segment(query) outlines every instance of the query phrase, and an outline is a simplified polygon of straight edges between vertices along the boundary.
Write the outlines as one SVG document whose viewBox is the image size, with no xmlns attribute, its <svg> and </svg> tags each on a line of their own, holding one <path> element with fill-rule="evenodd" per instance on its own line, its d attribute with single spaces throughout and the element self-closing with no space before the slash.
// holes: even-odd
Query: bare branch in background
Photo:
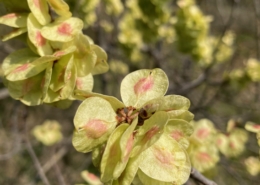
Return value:
<svg viewBox="0 0 260 185">
<path fill-rule="evenodd" d="M 204 185 L 217 185 L 217 183 L 213 182 L 215 181 L 210 180 L 204 176 L 194 168 L 192 168 L 190 177 L 195 180 L 198 181 Z"/>
<path fill-rule="evenodd" d="M 31 144 L 30 140 L 28 136 L 28 133 L 27 128 L 28 128 L 26 124 L 28 115 L 28 111 L 26 106 L 25 108 L 23 117 L 24 125 L 26 126 L 25 141 L 26 148 L 29 154 L 32 159 L 36 169 L 41 179 L 45 185 L 50 185 L 49 181 L 46 176 L 43 169 L 33 148 Z"/>
<path fill-rule="evenodd" d="M 4 88 L 0 90 L 0 100 L 3 99 L 7 98 L 9 95 L 9 93 L 7 88 Z"/>
</svg>

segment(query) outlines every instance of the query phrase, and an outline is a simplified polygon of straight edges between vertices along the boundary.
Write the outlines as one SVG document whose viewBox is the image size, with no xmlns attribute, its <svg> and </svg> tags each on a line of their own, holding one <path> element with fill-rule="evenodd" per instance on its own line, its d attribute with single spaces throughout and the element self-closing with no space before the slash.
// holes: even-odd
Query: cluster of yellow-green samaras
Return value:
<svg viewBox="0 0 260 185">
<path fill-rule="evenodd" d="M 92 75 L 103 73 L 108 70 L 107 59 L 107 54 L 103 49 L 93 43 L 91 39 L 82 33 L 83 23 L 80 19 L 71 16 L 68 5 L 62 0 L 28 0 L 28 11 L 26 8 L 21 11 L 8 14 L 0 17 L 0 23 L 15 28 L 12 32 L 3 37 L 3 41 L 5 41 L 25 33 L 27 48 L 18 50 L 12 53 L 4 59 L 2 66 L 5 84 L 8 88 L 11 96 L 15 99 L 21 100 L 24 103 L 31 106 L 45 103 L 62 102 L 67 104 L 70 99 L 74 99 L 75 90 L 91 91 L 93 86 L 93 79 Z"/>
<path fill-rule="evenodd" d="M 86 153 L 92 151 L 92 159 L 93 163 L 101 172 L 101 181 L 106 184 L 120 184 L 124 185 L 137 184 L 170 184 L 181 185 L 185 183 L 190 176 L 191 166 L 189 157 L 187 151 L 189 144 L 189 138 L 193 131 L 193 127 L 190 122 L 193 118 L 193 114 L 188 111 L 191 102 L 186 98 L 178 95 L 170 95 L 164 96 L 168 88 L 169 83 L 166 74 L 160 69 L 146 70 L 148 69 L 142 69 L 129 74 L 123 79 L 120 90 L 121 94 L 122 102 L 113 97 L 95 93 L 89 93 L 83 92 L 78 95 L 85 99 L 78 109 L 74 119 L 75 130 L 72 141 L 75 148 L 80 152 Z"/>
</svg>

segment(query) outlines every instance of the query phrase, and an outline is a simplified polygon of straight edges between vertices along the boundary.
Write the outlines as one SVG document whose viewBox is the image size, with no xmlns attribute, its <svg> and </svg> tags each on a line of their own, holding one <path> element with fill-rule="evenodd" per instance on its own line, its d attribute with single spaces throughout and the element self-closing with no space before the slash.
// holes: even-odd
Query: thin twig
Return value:
<svg viewBox="0 0 260 185">
<path fill-rule="evenodd" d="M 211 180 L 210 180 L 204 176 L 194 168 L 193 167 L 191 173 L 190 177 L 195 180 L 198 181 L 204 185 L 217 185 L 217 183 Z"/>
<path fill-rule="evenodd" d="M 11 158 L 21 150 L 21 137 L 19 132 L 18 131 L 18 119 L 19 121 L 18 114 L 18 106 L 17 101 L 13 106 L 12 122 L 13 127 L 12 131 L 13 130 L 12 134 L 14 138 L 14 147 L 13 145 L 12 150 L 4 154 L 1 154 L 0 157 L 0 161 L 3 160 L 7 160 Z"/>
<path fill-rule="evenodd" d="M 44 172 L 46 173 L 47 172 L 63 157 L 68 151 L 68 148 L 66 147 L 61 148 L 57 153 L 55 153 L 47 163 L 42 166 L 44 167 L 42 167 Z"/>
<path fill-rule="evenodd" d="M 0 90 L 0 100 L 3 99 L 7 98 L 9 95 L 8 89 L 4 88 Z"/>
<path fill-rule="evenodd" d="M 66 185 L 65 179 L 64 178 L 61 172 L 60 168 L 57 163 L 55 163 L 54 168 L 56 174 L 59 182 L 59 185 Z"/>
<path fill-rule="evenodd" d="M 39 161 L 31 144 L 30 140 L 28 136 L 26 121 L 28 112 L 27 111 L 29 110 L 24 110 L 26 111 L 24 117 L 24 123 L 26 126 L 25 144 L 27 150 L 29 154 L 32 159 L 36 169 L 37 169 L 37 171 L 41 179 L 45 185 L 50 185 L 50 184 L 47 178 Z"/>
</svg>

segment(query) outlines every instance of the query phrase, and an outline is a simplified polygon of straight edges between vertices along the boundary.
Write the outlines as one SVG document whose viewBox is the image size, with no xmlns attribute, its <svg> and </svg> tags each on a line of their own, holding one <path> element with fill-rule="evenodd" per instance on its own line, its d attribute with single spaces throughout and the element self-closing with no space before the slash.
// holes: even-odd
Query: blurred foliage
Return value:
<svg viewBox="0 0 260 185">
<path fill-rule="evenodd" d="M 190 147 L 195 147 L 198 153 L 206 152 L 212 154 L 216 166 L 212 167 L 208 164 L 204 167 L 201 162 L 193 166 L 199 165 L 205 175 L 220 184 L 234 185 L 241 184 L 259 185 L 259 168 L 250 157 L 259 158 L 259 132 L 246 134 L 243 130 L 247 121 L 251 121 L 257 125 L 260 121 L 259 109 L 260 97 L 260 88 L 259 84 L 260 74 L 260 52 L 259 39 L 259 17 L 256 16 L 258 7 L 252 0 L 237 1 L 231 0 L 219 0 L 215 1 L 201 0 L 194 1 L 190 0 L 183 1 L 167 0 L 107 0 L 103 1 L 97 0 L 67 0 L 74 17 L 81 18 L 84 22 L 84 34 L 88 35 L 107 52 L 110 71 L 102 75 L 94 77 L 94 92 L 120 97 L 119 90 L 119 85 L 126 74 L 140 68 L 162 68 L 166 73 L 170 82 L 168 94 L 177 94 L 187 96 L 191 101 L 191 111 L 195 116 L 195 121 L 206 117 L 213 124 L 217 135 L 221 136 L 230 146 L 230 141 L 239 142 L 245 142 L 246 138 L 239 141 L 243 136 L 248 139 L 244 147 L 237 152 L 227 149 L 227 145 L 222 149 L 223 153 L 216 157 L 214 147 L 192 141 Z M 2 95 L 4 88 L 3 80 L 1 77 L 0 82 L 0 165 L 5 167 L 0 169 L 0 184 L 6 185 L 15 184 L 43 184 L 34 168 L 34 164 L 25 144 L 25 137 L 29 137 L 36 154 L 51 184 L 61 184 L 57 174 L 61 171 L 66 184 L 85 183 L 84 179 L 80 177 L 80 173 L 86 169 L 91 173 L 99 175 L 91 163 L 91 155 L 76 152 L 71 143 L 71 135 L 74 128 L 73 120 L 79 101 L 74 102 L 67 110 L 61 110 L 49 105 L 44 105 L 37 107 L 27 107 L 9 97 Z M 61 124 L 61 130 L 63 138 L 60 142 L 48 147 L 41 144 L 27 132 L 47 119 L 56 120 Z M 17 39 L 0 43 L 0 55 L 1 61 L 15 50 L 23 48 L 26 42 L 24 35 L 20 35 Z M 25 3 L 20 3 L 18 10 L 16 4 L 18 0 L 0 0 L 0 16 L 15 11 L 30 11 Z M 0 35 L 2 36 L 13 30 L 0 25 Z M 233 129 L 227 124 L 230 119 L 235 120 L 236 125 Z M 24 120 L 24 109 L 28 112 L 26 125 L 22 120 Z M 50 160 L 60 155 L 55 164 L 50 165 Z M 196 85 L 195 81 L 199 79 L 202 73 L 202 80 Z M 203 161 L 208 155 L 200 155 Z M 8 5 L 8 9 L 5 8 L 4 4 Z M 199 126 L 198 122 L 192 124 Z M 197 184 L 191 180 L 191 184 Z"/>
</svg>

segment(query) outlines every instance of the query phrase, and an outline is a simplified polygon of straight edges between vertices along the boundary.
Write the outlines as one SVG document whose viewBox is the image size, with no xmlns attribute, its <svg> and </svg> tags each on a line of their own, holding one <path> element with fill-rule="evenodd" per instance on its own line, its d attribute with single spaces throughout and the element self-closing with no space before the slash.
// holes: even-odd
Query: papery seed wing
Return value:
<svg viewBox="0 0 260 185">
<path fill-rule="evenodd" d="M 92 185 L 102 185 L 102 181 L 101 183 L 99 176 L 98 178 L 95 174 L 89 172 L 86 170 L 85 170 L 81 172 L 81 177 L 87 182 Z"/>
<path fill-rule="evenodd" d="M 194 114 L 193 114 L 190 112 L 186 110 L 174 110 L 167 112 L 167 113 L 169 117 L 169 119 L 180 119 L 184 120 L 188 122 L 192 121 L 194 118 Z"/>
<path fill-rule="evenodd" d="M 176 95 L 169 95 L 167 96 L 161 97 L 154 99 L 151 100 L 144 104 L 143 108 L 149 112 L 149 108 L 153 106 L 153 105 L 157 105 L 157 111 L 167 111 L 167 112 L 175 110 L 188 110 L 190 106 L 190 100 L 182 96 Z"/>
<path fill-rule="evenodd" d="M 76 80 L 76 84 L 75 89 L 78 90 L 89 92 L 91 92 L 93 88 L 94 84 L 94 82 L 92 74 L 88 74 L 87 76 L 81 77 L 77 77 Z"/>
<path fill-rule="evenodd" d="M 51 22 L 51 18 L 49 14 L 49 10 L 48 5 L 46 1 L 47 0 L 27 0 L 29 7 L 34 16 L 36 17 L 38 21 L 41 25 L 45 25 Z"/>
<path fill-rule="evenodd" d="M 33 14 L 29 14 L 27 24 L 28 32 L 28 36 L 30 40 L 34 45 L 37 49 L 37 53 L 38 52 L 40 56 L 49 55 L 50 55 L 54 52 L 53 51 L 50 44 L 49 45 L 49 41 L 42 36 L 41 31 L 42 25 L 40 25 L 40 24 L 34 16 Z"/>
<path fill-rule="evenodd" d="M 47 68 L 48 64 L 56 59 L 57 59 L 57 57 L 51 56 L 44 56 L 42 57 L 37 59 L 29 63 L 24 64 L 17 67 L 9 73 L 6 77 L 8 80 L 12 81 L 23 80 L 29 78 L 38 74 Z"/>
<path fill-rule="evenodd" d="M 1 37 L 3 38 L 0 40 L 5 41 L 6 41 L 11 39 L 22 34 L 27 32 L 27 27 L 21 27 L 23 28 L 19 28 L 15 29 L 9 33 Z"/>
<path fill-rule="evenodd" d="M 137 125 L 138 121 L 137 117 L 136 120 L 135 118 L 131 124 L 122 135 L 121 139 L 120 140 L 121 157 L 121 162 L 125 162 L 129 159 L 130 155 L 131 152 L 134 145 L 134 131 Z"/>
<path fill-rule="evenodd" d="M 93 69 L 91 72 L 93 75 L 100 74 L 104 73 L 108 71 L 109 67 L 107 63 L 107 55 L 105 51 L 100 47 L 96 45 L 91 45 L 91 50 L 95 53 L 97 57 L 94 68 Z"/>
<path fill-rule="evenodd" d="M 141 154 L 145 156 L 141 162 L 139 166 L 143 173 L 150 177 L 160 181 L 167 182 L 176 182 L 181 181 L 183 185 L 189 177 L 191 168 L 188 157 L 183 149 L 175 140 L 169 139 L 167 135 L 162 135 L 158 141 L 149 148 Z M 153 168 L 150 167 L 153 166 Z"/>
<path fill-rule="evenodd" d="M 126 124 L 122 124 L 116 128 L 110 136 L 107 142 L 104 153 L 102 157 L 100 168 L 101 172 L 101 179 L 103 182 L 107 182 L 113 179 L 117 179 L 124 169 L 124 168 L 126 164 L 124 164 L 120 163 L 121 159 L 120 139 L 122 135 L 128 127 L 130 125 Z M 117 170 L 121 171 L 121 173 L 115 173 L 116 169 Z M 120 170 L 118 169 L 115 168 L 120 168 Z"/>
<path fill-rule="evenodd" d="M 164 132 L 164 128 L 165 126 L 168 122 L 168 116 L 166 112 L 160 111 L 161 112 L 157 112 L 147 120 L 145 121 L 143 125 L 139 128 L 135 137 L 135 141 L 133 150 L 131 154 L 131 157 L 138 155 L 145 150 L 155 143 L 162 135 Z"/>
<path fill-rule="evenodd" d="M 50 89 L 51 89 L 55 92 L 56 92 L 62 88 L 62 86 L 63 88 L 65 83 L 64 79 L 65 73 L 67 70 L 68 63 L 73 60 L 73 55 L 71 54 L 69 54 L 62 57 L 58 60 L 54 62 L 53 67 L 53 71 L 50 84 Z"/>
<path fill-rule="evenodd" d="M 126 106 L 123 103 L 116 98 L 112 96 L 109 96 L 97 93 L 90 92 L 78 90 L 75 90 L 75 94 L 74 98 L 78 99 L 83 101 L 84 100 L 91 97 L 99 97 L 104 99 L 108 101 L 111 105 L 115 112 L 120 108 L 124 108 Z"/>
<path fill-rule="evenodd" d="M 47 25 L 42 28 L 41 32 L 43 36 L 44 37 L 49 40 L 54 41 L 66 42 L 70 41 L 79 33 L 80 33 L 83 27 L 83 23 L 81 19 L 71 17 L 69 19 L 61 21 L 59 20 L 53 23 Z"/>
<path fill-rule="evenodd" d="M 165 134 L 166 134 L 171 137 L 171 138 L 175 140 L 182 146 L 186 149 L 188 148 L 189 144 L 189 143 L 188 139 L 193 132 L 194 130 L 193 125 L 187 122 L 187 121 L 176 119 L 172 119 L 170 120 L 169 120 L 167 125 L 165 128 Z"/>
<path fill-rule="evenodd" d="M 0 24 L 3 24 L 8 26 L 17 28 L 26 27 L 27 23 L 26 25 L 27 21 L 28 13 L 11 13 L 0 17 Z"/>
<path fill-rule="evenodd" d="M 142 69 L 129 74 L 124 78 L 121 84 L 121 90 L 120 88 L 121 96 L 123 101 L 126 106 L 133 106 L 137 108 L 139 108 L 145 103 L 150 100 L 163 96 L 166 92 L 168 88 L 168 79 L 165 73 L 160 69 L 146 70 L 148 69 Z"/>
<path fill-rule="evenodd" d="M 8 83 L 8 87 L 10 95 L 12 98 L 20 100 L 25 104 L 31 106 L 33 106 L 41 104 L 42 102 L 41 97 L 42 99 L 42 87 L 41 87 L 43 76 L 44 78 L 44 72 L 30 78 L 23 80 L 11 82 L 13 81 L 9 81 Z"/>
<path fill-rule="evenodd" d="M 74 64 L 73 57 L 73 55 L 72 55 L 68 63 L 64 76 L 64 86 L 60 91 L 60 95 L 61 99 L 65 99 L 69 98 L 73 91 L 75 87 L 76 81 L 77 72 L 76 74 L 76 68 Z"/>
<path fill-rule="evenodd" d="M 83 102 L 79 107 L 74 118 L 74 124 L 76 129 L 74 133 L 73 140 L 73 144 L 77 151 L 84 152 L 84 153 L 90 151 L 95 147 L 101 144 L 106 141 L 111 133 L 114 129 L 117 123 L 116 114 L 108 101 L 98 97 L 91 97 L 83 101 Z"/>
<path fill-rule="evenodd" d="M 44 100 L 47 94 L 51 79 L 52 73 L 52 68 L 53 64 L 54 63 L 50 62 L 47 67 L 45 73 L 44 77 L 42 81 L 42 92 L 43 90 L 42 95 L 43 93 L 42 98 Z"/>
<path fill-rule="evenodd" d="M 141 171 L 143 170 L 138 170 L 138 171 L 137 173 L 140 180 L 142 184 L 148 184 L 146 185 L 150 184 L 153 185 L 151 184 L 162 185 L 173 185 L 173 183 L 171 182 L 165 182 L 154 179 L 148 176 L 143 172 Z"/>
<path fill-rule="evenodd" d="M 257 133 L 260 132 L 260 124 L 257 124 L 253 122 L 248 121 L 247 123 L 246 121 L 245 129 L 251 132 Z"/>
<path fill-rule="evenodd" d="M 31 62 L 38 58 L 38 56 L 29 49 L 27 48 L 23 49 L 17 50 L 6 57 L 3 62 L 2 66 L 3 72 L 4 70 L 4 75 L 7 75 L 16 68 L 20 66 Z"/>
<path fill-rule="evenodd" d="M 118 177 L 119 183 L 121 185 L 127 185 L 131 184 L 135 177 L 137 173 L 139 166 L 139 165 L 142 160 L 144 156 L 143 155 L 139 155 L 137 156 L 129 159 L 129 160 L 125 169 L 119 178 Z"/>
<path fill-rule="evenodd" d="M 68 18 L 72 16 L 71 12 L 69 11 L 69 7 L 67 3 L 65 1 L 61 0 L 47 0 L 53 10 L 59 15 L 65 18 Z"/>
</svg>

